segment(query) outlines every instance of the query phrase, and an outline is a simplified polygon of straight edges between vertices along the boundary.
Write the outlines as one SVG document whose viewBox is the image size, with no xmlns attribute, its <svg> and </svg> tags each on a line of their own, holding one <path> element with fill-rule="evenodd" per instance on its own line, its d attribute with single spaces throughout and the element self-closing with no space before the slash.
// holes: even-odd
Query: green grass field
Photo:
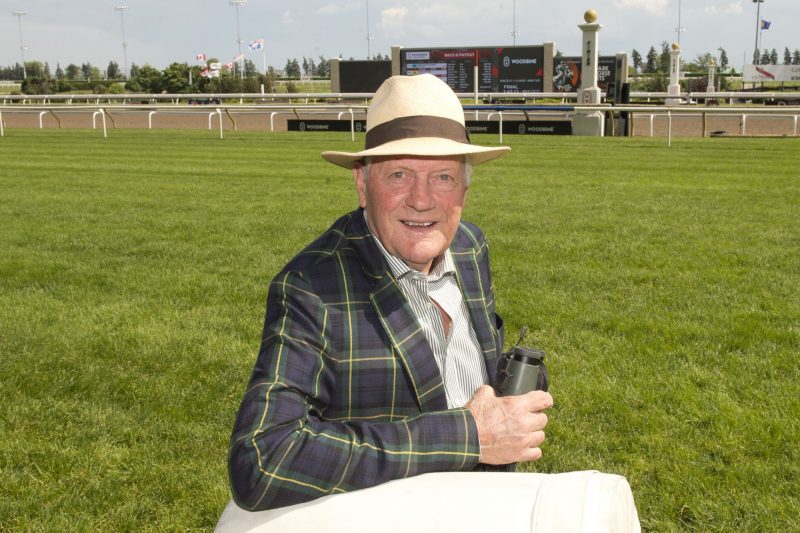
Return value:
<svg viewBox="0 0 800 533">
<path fill-rule="evenodd" d="M 291 256 L 357 202 L 349 174 L 320 160 L 321 149 L 357 149 L 348 134 L 228 133 L 222 141 L 213 132 L 112 130 L 106 140 L 96 131 L 10 130 L 0 144 L 0 530 L 179 530 L 212 528 L 229 497 L 225 465 L 229 431 L 259 345 L 267 282 Z M 800 374 L 800 139 L 673 139 L 633 139 L 506 136 L 513 150 L 508 157 L 477 169 L 464 218 L 482 225 L 490 241 L 498 306 L 507 323 L 507 342 L 513 342 L 524 323 L 531 328 L 527 342 L 547 350 L 554 398 L 543 461 L 524 467 L 541 473 L 593 469 L 625 474 L 632 485 L 645 531 L 800 531 Z M 496 136 L 475 136 L 478 143 L 495 144 Z"/>
</svg>

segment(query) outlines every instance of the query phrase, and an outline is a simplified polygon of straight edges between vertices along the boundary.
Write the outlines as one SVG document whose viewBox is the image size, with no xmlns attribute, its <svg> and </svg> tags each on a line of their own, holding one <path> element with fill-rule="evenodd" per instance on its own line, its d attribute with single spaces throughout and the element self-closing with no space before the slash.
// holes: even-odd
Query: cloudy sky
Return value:
<svg viewBox="0 0 800 533">
<path fill-rule="evenodd" d="M 288 58 L 351 57 L 362 60 L 369 53 L 388 54 L 392 45 L 415 47 L 502 46 L 513 44 L 512 31 L 516 20 L 517 45 L 554 41 L 564 55 L 579 55 L 580 32 L 577 28 L 587 8 L 597 9 L 603 28 L 600 35 L 600 53 L 607 54 L 638 49 L 644 56 L 651 45 L 676 41 L 679 14 L 684 31 L 680 38 L 684 59 L 692 60 L 699 54 L 725 49 L 732 65 L 739 69 L 746 58 L 749 63 L 755 45 L 757 18 L 755 0 L 298 0 L 293 1 L 249 0 L 239 10 L 242 40 L 266 39 L 266 64 L 282 69 Z M 225 0 L 0 0 L 0 66 L 21 61 L 18 20 L 13 11 L 27 11 L 21 19 L 26 60 L 47 61 L 51 65 L 89 62 L 103 70 L 111 59 L 123 65 L 121 16 L 113 7 L 126 3 L 125 22 L 129 63 L 148 64 L 161 68 L 175 61 L 192 63 L 201 52 L 228 62 L 237 54 L 237 9 Z M 800 0 L 762 0 L 760 17 L 772 23 L 769 30 L 762 32 L 762 47 L 777 49 L 782 60 L 784 47 L 800 48 Z M 248 57 L 262 67 L 262 52 L 248 52 Z"/>
</svg>

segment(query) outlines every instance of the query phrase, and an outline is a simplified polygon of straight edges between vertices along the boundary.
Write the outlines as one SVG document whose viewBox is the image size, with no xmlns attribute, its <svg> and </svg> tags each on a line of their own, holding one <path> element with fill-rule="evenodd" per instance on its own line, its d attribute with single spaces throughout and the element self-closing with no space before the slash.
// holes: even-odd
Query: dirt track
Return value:
<svg viewBox="0 0 800 533">
<path fill-rule="evenodd" d="M 107 128 L 200 129 L 219 130 L 219 116 L 211 109 L 205 110 L 201 109 L 188 111 L 172 110 L 166 107 L 151 116 L 148 110 L 138 111 L 134 109 L 119 112 L 113 111 L 108 114 Z M 790 136 L 799 134 L 794 116 L 788 115 L 748 116 L 743 129 L 743 117 L 735 115 L 708 115 L 706 127 L 707 135 L 715 132 L 727 135 L 779 136 L 783 135 Z M 92 111 L 71 111 L 67 108 L 42 115 L 38 111 L 6 108 L 1 110 L 5 128 L 38 128 L 40 123 L 45 128 L 93 128 Z M 223 130 L 259 131 L 287 131 L 287 119 L 298 118 L 290 112 L 282 112 L 271 117 L 269 112 L 236 112 L 229 116 L 222 112 Z M 669 121 L 666 115 L 635 114 L 633 121 L 633 136 L 668 136 Z M 703 135 L 703 118 L 699 115 L 672 115 L 672 135 L 678 137 L 699 137 Z M 335 114 L 301 115 L 304 119 L 337 119 Z M 99 114 L 94 120 L 94 127 L 103 127 Z"/>
</svg>

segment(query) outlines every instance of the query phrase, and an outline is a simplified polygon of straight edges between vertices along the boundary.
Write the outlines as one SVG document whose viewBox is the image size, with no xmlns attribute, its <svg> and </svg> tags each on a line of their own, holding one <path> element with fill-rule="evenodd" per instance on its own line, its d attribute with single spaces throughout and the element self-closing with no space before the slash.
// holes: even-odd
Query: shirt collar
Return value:
<svg viewBox="0 0 800 533">
<path fill-rule="evenodd" d="M 405 261 L 389 253 L 377 235 L 373 233 L 367 224 L 369 230 L 379 249 L 387 261 L 392 272 L 397 279 L 401 279 L 407 276 L 418 277 L 420 276 L 425 277 L 430 281 L 435 281 L 447 275 L 455 275 L 455 268 L 451 253 L 448 247 L 443 255 L 435 259 L 428 275 L 411 268 Z M 363 210 L 363 215 L 366 223 L 367 219 L 367 211 Z"/>
</svg>

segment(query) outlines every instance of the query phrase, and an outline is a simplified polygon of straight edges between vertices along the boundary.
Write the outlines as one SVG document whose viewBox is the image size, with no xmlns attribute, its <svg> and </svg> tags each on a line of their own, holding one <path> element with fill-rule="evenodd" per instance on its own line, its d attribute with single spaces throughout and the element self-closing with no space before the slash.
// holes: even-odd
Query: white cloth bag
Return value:
<svg viewBox="0 0 800 533">
<path fill-rule="evenodd" d="M 624 477 L 592 471 L 559 474 L 475 472 L 432 473 L 390 482 L 367 489 L 324 497 L 310 502 L 267 511 L 249 512 L 241 509 L 231 501 L 225 509 L 215 529 L 219 533 L 305 532 L 330 533 L 385 532 L 389 533 L 472 532 L 489 533 L 499 531 L 510 533 L 591 532 L 611 532 L 640 533 L 640 527 L 636 508 L 629 484 Z"/>
</svg>

